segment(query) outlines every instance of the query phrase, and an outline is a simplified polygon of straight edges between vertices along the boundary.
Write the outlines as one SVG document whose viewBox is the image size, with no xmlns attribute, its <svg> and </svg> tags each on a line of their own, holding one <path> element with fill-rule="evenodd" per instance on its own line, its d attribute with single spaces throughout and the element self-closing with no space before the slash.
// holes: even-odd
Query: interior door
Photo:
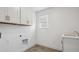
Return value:
<svg viewBox="0 0 79 59">
<path fill-rule="evenodd" d="M 8 16 L 10 16 L 10 23 L 15 23 L 20 24 L 20 8 L 18 7 L 8 7 Z"/>
</svg>

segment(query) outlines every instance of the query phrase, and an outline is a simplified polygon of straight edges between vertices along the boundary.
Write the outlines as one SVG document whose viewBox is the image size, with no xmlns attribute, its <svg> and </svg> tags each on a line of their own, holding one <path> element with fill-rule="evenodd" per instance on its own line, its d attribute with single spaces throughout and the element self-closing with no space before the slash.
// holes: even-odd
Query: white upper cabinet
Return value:
<svg viewBox="0 0 79 59">
<path fill-rule="evenodd" d="M 32 25 L 33 13 L 32 8 L 30 7 L 21 7 L 21 24 Z"/>
<path fill-rule="evenodd" d="M 20 24 L 20 8 L 18 7 L 8 7 L 8 12 L 7 10 L 9 18 L 11 24 L 12 23 Z"/>
<path fill-rule="evenodd" d="M 7 15 L 7 7 L 0 7 L 0 22 L 7 22 L 10 21 L 6 19 Z"/>
<path fill-rule="evenodd" d="M 20 8 L 14 7 L 0 7 L 0 22 L 2 22 L 6 23 L 4 22 L 9 23 L 13 23 L 20 24 Z"/>
<path fill-rule="evenodd" d="M 8 23 L 12 24 L 10 23 L 17 24 L 30 25 L 32 25 L 33 13 L 32 7 L 20 7 L 22 8 L 16 7 L 0 7 L 0 22 Z"/>
</svg>

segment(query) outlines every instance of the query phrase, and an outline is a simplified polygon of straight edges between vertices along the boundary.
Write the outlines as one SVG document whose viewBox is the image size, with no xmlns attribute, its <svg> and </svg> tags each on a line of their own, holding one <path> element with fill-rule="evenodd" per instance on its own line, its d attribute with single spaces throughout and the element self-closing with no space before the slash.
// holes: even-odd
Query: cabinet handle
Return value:
<svg viewBox="0 0 79 59">
<path fill-rule="evenodd" d="M 5 20 L 10 20 L 10 16 L 5 16 Z"/>
<path fill-rule="evenodd" d="M 29 24 L 29 20 L 27 20 L 26 23 Z"/>
</svg>

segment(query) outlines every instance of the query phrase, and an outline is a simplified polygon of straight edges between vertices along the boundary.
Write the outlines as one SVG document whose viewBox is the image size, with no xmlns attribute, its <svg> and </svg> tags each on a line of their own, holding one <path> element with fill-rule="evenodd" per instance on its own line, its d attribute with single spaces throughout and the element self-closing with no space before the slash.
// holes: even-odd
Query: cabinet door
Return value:
<svg viewBox="0 0 79 59">
<path fill-rule="evenodd" d="M 9 51 L 13 51 L 11 52 L 15 51 L 13 52 L 18 51 L 21 49 L 21 44 L 22 46 L 21 41 L 21 40 L 17 38 L 13 37 L 14 38 L 16 39 L 13 39 L 9 40 Z"/>
<path fill-rule="evenodd" d="M 15 23 L 20 24 L 20 8 L 18 7 L 8 7 L 8 15 L 10 18 L 10 23 Z"/>
<path fill-rule="evenodd" d="M 64 46 L 63 45 L 64 51 L 65 52 L 79 52 L 79 39 L 64 39 L 63 42 L 64 40 L 63 44 Z"/>
<path fill-rule="evenodd" d="M 8 51 L 9 45 L 9 40 L 8 40 L 10 37 L 10 35 L 7 35 L 7 31 L 5 31 L 5 27 L 3 31 L 3 28 L 1 28 L 0 31 L 1 31 L 0 34 L 0 52 L 8 52 L 9 50 Z M 9 33 L 9 32 L 8 31 L 8 33 Z"/>
<path fill-rule="evenodd" d="M 0 40 L 0 52 L 7 52 L 8 51 L 8 47 L 7 40 L 1 39 Z"/>
<path fill-rule="evenodd" d="M 32 19 L 33 15 L 32 12 L 32 8 L 30 7 L 22 7 L 21 10 L 21 24 L 31 25 L 32 23 Z"/>
<path fill-rule="evenodd" d="M 0 7 L 0 22 L 5 22 L 10 21 L 6 19 L 7 13 L 7 7 Z"/>
</svg>

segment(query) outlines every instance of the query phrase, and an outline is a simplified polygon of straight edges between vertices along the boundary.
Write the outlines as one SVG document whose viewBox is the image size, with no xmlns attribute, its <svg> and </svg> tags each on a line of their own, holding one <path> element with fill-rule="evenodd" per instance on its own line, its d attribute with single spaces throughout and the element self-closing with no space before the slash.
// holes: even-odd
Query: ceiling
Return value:
<svg viewBox="0 0 79 59">
<path fill-rule="evenodd" d="M 33 8 L 35 12 L 46 9 L 47 8 L 49 7 L 33 7 Z"/>
</svg>

